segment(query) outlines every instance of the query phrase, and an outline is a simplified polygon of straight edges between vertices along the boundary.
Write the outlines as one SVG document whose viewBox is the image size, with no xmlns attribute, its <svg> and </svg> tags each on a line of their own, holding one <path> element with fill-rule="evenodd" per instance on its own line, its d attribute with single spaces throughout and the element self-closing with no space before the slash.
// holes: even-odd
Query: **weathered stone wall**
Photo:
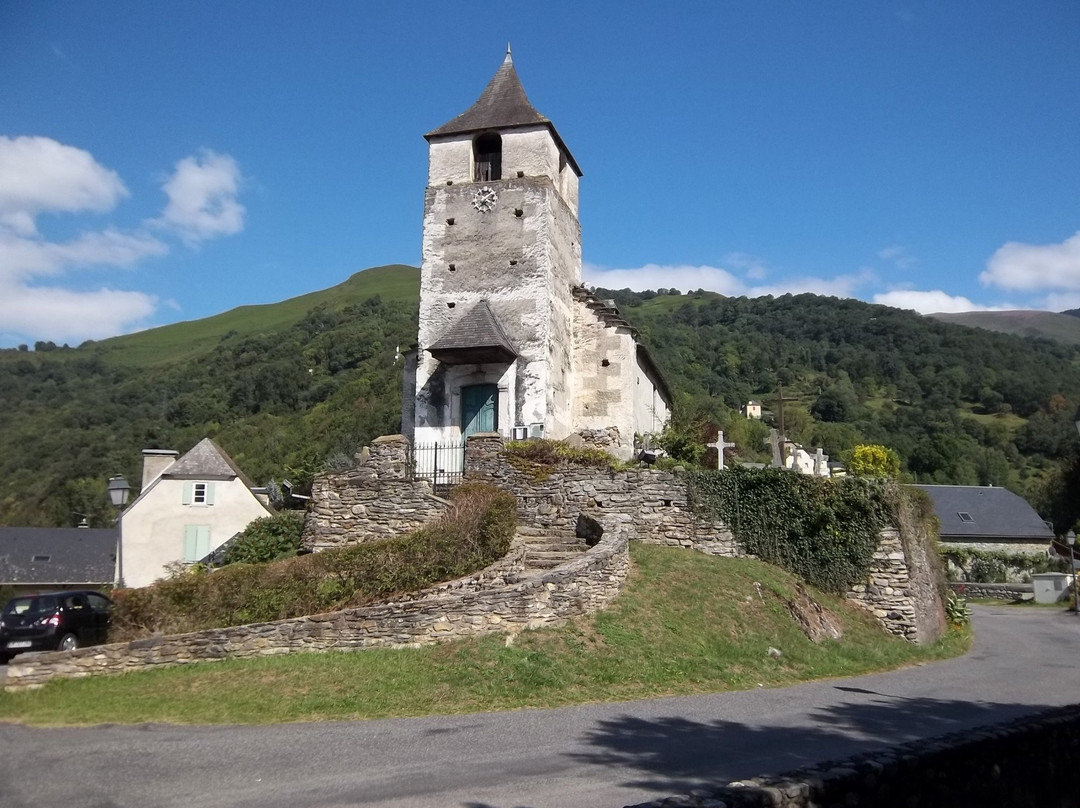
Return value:
<svg viewBox="0 0 1080 808">
<path fill-rule="evenodd" d="M 65 652 L 19 655 L 9 664 L 5 689 L 10 691 L 39 686 L 54 678 L 73 678 L 213 660 L 267 656 L 301 651 L 358 650 L 381 647 L 410 647 L 496 632 L 510 632 L 543 626 L 602 609 L 621 589 L 629 568 L 626 533 L 618 524 L 605 525 L 604 538 L 586 553 L 546 574 L 521 579 L 525 547 L 514 547 L 508 557 L 476 575 L 430 588 L 409 599 L 287 620 L 144 639 Z"/>
<path fill-rule="evenodd" d="M 1080 808 L 1080 791 L 1075 788 L 1075 773 L 1080 765 L 1080 704 L 1001 724 L 905 744 L 890 749 L 775 776 L 757 777 L 713 789 L 703 788 L 691 795 L 671 797 L 640 804 L 632 808 L 815 808 L 822 806 L 873 806 L 877 808 L 984 808 L 991 805 L 1012 808 Z"/>
<path fill-rule="evenodd" d="M 686 483 L 674 472 L 645 469 L 615 471 L 594 467 L 572 467 L 552 469 L 549 473 L 516 468 L 502 455 L 503 440 L 496 434 L 472 435 L 466 447 L 465 470 L 466 478 L 487 482 L 517 495 L 519 521 L 523 524 L 551 529 L 556 532 L 573 532 L 579 513 L 604 523 L 622 525 L 631 540 L 693 548 L 712 555 L 737 556 L 738 550 L 730 530 L 722 522 L 705 519 L 694 513 L 688 505 Z"/>
<path fill-rule="evenodd" d="M 320 475 L 313 482 L 311 507 L 306 519 L 302 540 L 303 546 L 316 550 L 408 533 L 436 517 L 447 505 L 446 501 L 433 495 L 430 483 L 425 480 L 408 480 L 408 440 L 400 435 L 379 437 L 357 457 L 358 465 L 346 472 Z"/>
<path fill-rule="evenodd" d="M 997 599 L 1009 601 L 1028 600 L 1032 599 L 1034 594 L 1034 585 L 1030 583 L 983 583 L 949 582 L 948 586 L 951 591 L 962 597 L 970 599 Z"/>
<path fill-rule="evenodd" d="M 868 608 L 890 633 L 925 645 L 939 639 L 946 629 L 942 597 L 941 561 L 937 555 L 935 542 L 926 533 L 914 512 L 899 515 L 910 534 L 905 542 L 899 530 L 893 527 L 883 530 L 866 580 L 849 590 L 847 597 Z M 900 508 L 907 510 L 912 506 L 905 503 Z"/>
</svg>

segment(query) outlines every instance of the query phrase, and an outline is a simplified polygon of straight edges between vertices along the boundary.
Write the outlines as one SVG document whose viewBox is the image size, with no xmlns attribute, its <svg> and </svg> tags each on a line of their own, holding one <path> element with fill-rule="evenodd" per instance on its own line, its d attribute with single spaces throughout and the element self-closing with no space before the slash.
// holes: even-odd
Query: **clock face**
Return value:
<svg viewBox="0 0 1080 808">
<path fill-rule="evenodd" d="M 487 185 L 474 192 L 472 203 L 475 209 L 481 213 L 485 213 L 493 209 L 497 202 L 497 193 Z"/>
</svg>

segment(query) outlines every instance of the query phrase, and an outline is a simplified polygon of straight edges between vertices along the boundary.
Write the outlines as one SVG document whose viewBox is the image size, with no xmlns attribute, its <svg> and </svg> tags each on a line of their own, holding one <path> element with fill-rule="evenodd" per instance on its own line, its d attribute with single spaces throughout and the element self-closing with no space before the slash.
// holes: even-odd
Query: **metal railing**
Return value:
<svg viewBox="0 0 1080 808">
<path fill-rule="evenodd" d="M 409 474 L 411 479 L 427 479 L 436 491 L 444 491 L 451 486 L 461 482 L 464 476 L 465 441 L 451 443 L 415 444 L 409 450 Z"/>
</svg>

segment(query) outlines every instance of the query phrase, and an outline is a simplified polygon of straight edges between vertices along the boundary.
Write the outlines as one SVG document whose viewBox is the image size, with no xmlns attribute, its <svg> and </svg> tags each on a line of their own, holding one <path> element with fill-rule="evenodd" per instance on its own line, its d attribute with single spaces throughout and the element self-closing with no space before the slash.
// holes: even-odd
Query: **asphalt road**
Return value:
<svg viewBox="0 0 1080 808">
<path fill-rule="evenodd" d="M 341 806 L 504 808 L 614 808 L 715 783 L 792 768 L 910 740 L 1007 720 L 1016 716 L 1080 700 L 1080 619 L 1060 609 L 982 607 L 975 610 L 977 639 L 974 650 L 963 658 L 877 675 L 813 683 L 790 688 L 570 708 L 413 719 L 244 727 L 144 725 L 51 730 L 0 724 L 0 805 L 10 808 L 53 806 L 68 808 L 220 808 L 334 808 Z"/>
</svg>

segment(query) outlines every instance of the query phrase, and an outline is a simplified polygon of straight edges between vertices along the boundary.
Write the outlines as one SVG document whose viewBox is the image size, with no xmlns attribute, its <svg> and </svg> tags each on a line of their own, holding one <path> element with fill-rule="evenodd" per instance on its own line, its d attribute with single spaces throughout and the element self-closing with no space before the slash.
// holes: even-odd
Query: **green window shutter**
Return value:
<svg viewBox="0 0 1080 808">
<path fill-rule="evenodd" d="M 207 482 L 206 484 L 205 505 L 214 505 L 215 483 L 213 482 Z"/>
<path fill-rule="evenodd" d="M 208 555 L 210 551 L 210 525 L 186 525 L 184 529 L 184 548 L 183 561 L 189 563 L 197 562 Z"/>
<path fill-rule="evenodd" d="M 184 528 L 184 534 L 183 561 L 189 563 L 198 560 L 199 556 L 196 555 L 197 551 L 198 526 L 192 525 L 186 525 Z"/>
<path fill-rule="evenodd" d="M 182 504 L 187 505 L 192 504 L 193 496 L 193 483 L 190 481 L 185 481 L 183 487 L 183 491 Z"/>
</svg>

